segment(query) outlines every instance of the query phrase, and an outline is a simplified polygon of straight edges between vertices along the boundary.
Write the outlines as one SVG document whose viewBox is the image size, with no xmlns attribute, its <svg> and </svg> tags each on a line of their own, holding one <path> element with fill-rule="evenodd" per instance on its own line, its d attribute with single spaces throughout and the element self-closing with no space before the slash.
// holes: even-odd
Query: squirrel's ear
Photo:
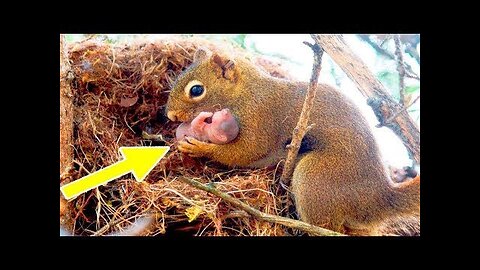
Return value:
<svg viewBox="0 0 480 270">
<path fill-rule="evenodd" d="M 234 81 L 236 77 L 235 66 L 235 65 L 234 61 L 230 59 L 224 58 L 215 53 L 214 53 L 212 57 L 211 56 L 211 61 L 218 67 L 221 72 L 222 77 L 228 80 Z"/>
<path fill-rule="evenodd" d="M 193 60 L 193 62 L 197 62 L 202 61 L 208 58 L 211 54 L 211 53 L 208 49 L 201 47 L 199 48 L 198 48 L 194 55 Z"/>
</svg>

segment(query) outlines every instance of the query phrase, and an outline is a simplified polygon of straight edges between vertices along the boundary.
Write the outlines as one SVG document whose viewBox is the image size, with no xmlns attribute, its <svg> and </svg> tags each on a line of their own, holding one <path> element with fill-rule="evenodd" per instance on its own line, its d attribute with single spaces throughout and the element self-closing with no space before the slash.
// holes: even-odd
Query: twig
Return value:
<svg viewBox="0 0 480 270">
<path fill-rule="evenodd" d="M 308 126 L 308 122 L 317 90 L 317 85 L 318 79 L 321 69 L 321 65 L 323 53 L 323 49 L 317 44 L 313 45 L 307 42 L 303 42 L 313 50 L 314 56 L 314 60 L 310 82 L 308 88 L 302 110 L 298 121 L 293 133 L 291 143 L 287 146 L 288 150 L 287 156 L 282 174 L 280 180 L 280 181 L 286 185 L 288 184 L 293 173 L 295 163 L 299 148 L 300 148 L 301 142 L 306 133 L 311 127 Z"/>
<path fill-rule="evenodd" d="M 96 37 L 98 35 L 96 34 L 86 34 L 82 35 L 85 37 L 81 40 L 77 42 L 79 43 L 82 43 L 92 39 Z"/>
<path fill-rule="evenodd" d="M 358 90 L 366 97 L 368 97 L 368 103 L 372 108 L 379 122 L 392 130 L 402 141 L 412 158 L 418 164 L 420 164 L 420 134 L 418 126 L 415 122 L 405 110 L 401 111 L 402 107 L 396 102 L 392 98 L 384 87 L 376 78 L 359 57 L 355 55 L 347 45 L 341 35 L 313 35 L 314 39 L 342 69 L 347 75 L 356 85 Z M 401 110 L 399 115 L 393 119 L 391 123 L 386 123 L 385 119 L 389 119 L 393 115 Z"/>
<path fill-rule="evenodd" d="M 73 97 L 72 90 L 69 83 L 70 82 L 71 68 L 68 58 L 64 35 L 60 35 L 60 120 L 60 174 L 64 173 L 67 169 L 72 166 L 73 154 L 73 148 L 70 146 L 73 145 Z"/>
<path fill-rule="evenodd" d="M 367 43 L 380 54 L 392 60 L 395 60 L 395 58 L 391 53 L 379 46 L 376 42 L 371 40 L 370 37 L 370 35 L 365 35 L 361 34 L 360 36 L 359 34 L 360 39 L 361 39 Z"/>
<path fill-rule="evenodd" d="M 403 57 L 401 48 L 401 44 L 399 35 L 395 35 L 394 37 L 395 47 L 395 52 L 397 63 L 397 70 L 399 74 L 399 89 L 400 101 L 400 105 L 403 106 L 405 105 L 405 86 L 404 82 L 405 72 Z"/>
<path fill-rule="evenodd" d="M 386 120 L 385 119 L 384 123 L 376 125 L 376 127 L 382 127 L 382 126 L 390 124 L 392 120 L 396 118 L 399 114 L 406 110 L 414 104 L 420 97 L 420 94 L 416 99 L 411 102 L 408 106 L 405 106 L 400 110 L 392 116 Z"/>
<path fill-rule="evenodd" d="M 73 159 L 74 155 L 72 146 L 73 144 L 73 115 L 74 111 L 73 104 L 73 93 L 70 84 L 72 74 L 65 43 L 65 37 L 62 33 L 60 36 L 60 163 L 60 179 L 60 183 L 67 178 L 62 178 L 62 176 L 68 175 L 73 167 Z M 73 206 L 64 199 L 60 193 L 60 205 L 63 210 L 60 214 L 60 225 L 67 231 L 73 231 L 74 227 L 74 223 L 72 219 L 73 213 Z"/>
<path fill-rule="evenodd" d="M 408 72 L 406 72 L 405 76 L 409 78 L 410 78 L 420 81 L 420 77 L 416 74 L 414 73 L 412 74 Z"/>
<path fill-rule="evenodd" d="M 359 35 L 360 39 L 361 39 L 369 44 L 376 51 L 380 54 L 388 58 L 388 59 L 395 60 L 395 56 L 388 51 L 381 47 L 374 41 L 370 39 L 369 35 Z M 418 80 L 420 80 L 420 77 L 414 72 L 412 68 L 409 64 L 404 62 L 405 72 L 405 76 L 411 78 Z"/>
<path fill-rule="evenodd" d="M 114 47 L 112 45 L 111 49 L 112 53 L 112 63 L 110 69 L 108 73 L 108 75 L 110 75 L 112 71 L 115 64 L 115 60 L 116 60 Z"/>
<path fill-rule="evenodd" d="M 142 138 L 146 140 L 151 140 L 157 142 L 162 142 L 169 143 L 163 138 L 162 134 L 150 134 L 145 131 L 142 131 Z"/>
<path fill-rule="evenodd" d="M 205 185 L 195 180 L 185 177 L 177 177 L 178 180 L 194 187 L 212 194 L 219 197 L 225 201 L 229 203 L 238 208 L 243 210 L 252 216 L 261 220 L 274 223 L 279 224 L 306 232 L 312 235 L 335 236 L 345 236 L 343 234 L 326 229 L 316 226 L 300 221 L 283 217 L 278 216 L 265 213 L 258 210 L 244 203 L 238 199 L 218 190 L 212 185 Z"/>
<path fill-rule="evenodd" d="M 389 41 L 392 35 L 386 34 L 387 35 L 382 35 L 384 36 L 383 40 L 380 41 L 380 47 L 383 47 L 386 42 Z"/>
</svg>

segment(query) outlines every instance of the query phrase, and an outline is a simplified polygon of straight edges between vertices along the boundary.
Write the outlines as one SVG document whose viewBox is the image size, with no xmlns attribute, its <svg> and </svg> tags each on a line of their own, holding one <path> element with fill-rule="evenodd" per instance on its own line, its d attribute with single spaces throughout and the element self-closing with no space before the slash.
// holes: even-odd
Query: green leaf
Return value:
<svg viewBox="0 0 480 270">
<path fill-rule="evenodd" d="M 416 86 L 409 86 L 405 87 L 405 93 L 410 94 L 412 94 L 420 90 L 420 86 L 418 85 L 414 85 Z"/>
<path fill-rule="evenodd" d="M 385 79 L 387 77 L 391 76 L 392 73 L 388 71 L 382 71 L 378 73 L 377 76 L 380 79 Z"/>
<path fill-rule="evenodd" d="M 243 48 L 246 48 L 245 44 L 245 40 L 247 35 L 245 34 L 239 34 L 232 38 L 233 41 Z"/>
<path fill-rule="evenodd" d="M 400 97 L 399 96 L 399 77 L 397 73 L 393 73 L 387 70 L 380 72 L 377 74 L 377 78 L 381 81 L 384 86 L 389 90 L 391 95 L 398 101 Z"/>
<path fill-rule="evenodd" d="M 380 80 L 390 86 L 398 85 L 399 80 L 398 75 L 398 74 L 387 71 L 382 71 L 377 75 Z"/>
<path fill-rule="evenodd" d="M 65 36 L 65 40 L 68 44 L 69 43 L 77 42 L 85 38 L 87 36 L 84 34 L 66 34 L 63 36 Z"/>
<path fill-rule="evenodd" d="M 65 41 L 69 43 L 74 41 L 74 39 L 73 35 L 69 34 L 66 34 L 65 37 Z"/>
</svg>

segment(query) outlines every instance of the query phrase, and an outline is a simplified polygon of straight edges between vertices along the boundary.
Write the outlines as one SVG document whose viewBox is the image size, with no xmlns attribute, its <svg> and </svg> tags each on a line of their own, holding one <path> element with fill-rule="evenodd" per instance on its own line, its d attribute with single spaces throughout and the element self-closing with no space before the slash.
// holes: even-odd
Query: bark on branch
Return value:
<svg viewBox="0 0 480 270">
<path fill-rule="evenodd" d="M 60 164 L 60 174 L 66 173 L 67 170 L 71 167 L 73 158 L 73 151 L 72 147 L 73 141 L 73 95 L 70 86 L 70 82 L 69 75 L 71 71 L 69 62 L 65 50 L 64 37 L 62 34 L 60 37 Z"/>
<path fill-rule="evenodd" d="M 225 201 L 238 208 L 243 210 L 252 216 L 263 221 L 275 223 L 283 225 L 292 228 L 304 231 L 311 235 L 324 236 L 345 236 L 343 234 L 319 227 L 300 221 L 279 216 L 268 214 L 260 211 L 244 203 L 238 199 L 218 190 L 213 186 L 203 184 L 195 180 L 184 177 L 179 177 L 178 180 L 194 187 L 212 194 L 219 197 Z"/>
<path fill-rule="evenodd" d="M 360 58 L 354 54 L 348 46 L 341 35 L 312 35 L 313 38 L 347 75 L 356 85 L 359 91 L 368 99 L 367 103 L 371 106 L 381 126 L 385 126 L 391 129 L 400 138 L 407 149 L 411 158 L 415 160 L 417 164 L 420 164 L 420 134 L 418 126 L 408 113 L 401 105 L 394 101 L 383 86 L 370 71 Z M 387 123 L 386 119 L 392 119 Z M 392 118 L 397 112 L 397 116 Z"/>
<path fill-rule="evenodd" d="M 60 163 L 59 161 L 60 169 L 60 182 L 68 177 L 69 171 L 71 170 L 73 161 L 73 151 L 72 147 L 73 143 L 73 95 L 70 86 L 70 79 L 69 75 L 71 71 L 67 55 L 65 49 L 64 35 L 60 35 Z M 71 207 L 67 201 L 60 194 L 60 224 L 66 229 L 70 231 L 73 229 L 73 219 L 71 213 Z"/>
<path fill-rule="evenodd" d="M 399 88 L 400 100 L 400 104 L 403 108 L 405 105 L 405 88 L 404 80 L 405 74 L 405 69 L 402 51 L 400 39 L 399 35 L 395 35 L 394 39 L 395 45 L 395 52 L 397 63 L 397 70 L 399 74 Z"/>
<path fill-rule="evenodd" d="M 296 159 L 302 140 L 306 133 L 312 127 L 308 125 L 311 109 L 316 95 L 318 79 L 321 69 L 321 65 L 323 53 L 322 48 L 317 44 L 312 45 L 311 43 L 303 42 L 313 50 L 314 56 L 314 60 L 311 77 L 307 92 L 301 113 L 298 121 L 293 133 L 291 143 L 287 146 L 288 150 L 287 156 L 280 180 L 284 185 L 288 185 L 294 169 Z"/>
</svg>

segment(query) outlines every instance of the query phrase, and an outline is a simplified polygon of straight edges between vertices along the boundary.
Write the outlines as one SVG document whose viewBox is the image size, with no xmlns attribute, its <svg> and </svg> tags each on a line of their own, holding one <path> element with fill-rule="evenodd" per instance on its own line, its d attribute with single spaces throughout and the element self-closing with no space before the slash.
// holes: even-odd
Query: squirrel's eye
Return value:
<svg viewBox="0 0 480 270">
<path fill-rule="evenodd" d="M 196 102 L 202 100 L 205 96 L 207 90 L 203 84 L 203 83 L 197 80 L 192 80 L 185 86 L 184 91 L 186 98 L 191 101 Z"/>
<path fill-rule="evenodd" d="M 199 85 L 195 85 L 190 88 L 190 95 L 193 97 L 197 97 L 202 95 L 204 91 L 204 90 L 203 86 Z"/>
</svg>

